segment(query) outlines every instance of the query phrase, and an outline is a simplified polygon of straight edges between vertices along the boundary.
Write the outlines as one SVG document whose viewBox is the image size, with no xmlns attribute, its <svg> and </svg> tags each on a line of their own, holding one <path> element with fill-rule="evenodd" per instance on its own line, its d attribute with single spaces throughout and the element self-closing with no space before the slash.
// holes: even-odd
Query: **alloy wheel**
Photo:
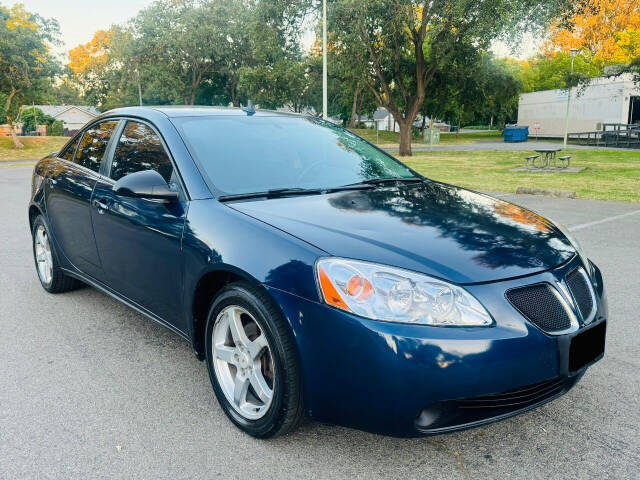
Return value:
<svg viewBox="0 0 640 480">
<path fill-rule="evenodd" d="M 39 225 L 36 230 L 34 237 L 35 247 L 35 253 L 38 273 L 41 280 L 45 285 L 51 284 L 53 273 L 53 259 L 49 240 L 47 232 L 43 225 Z"/>
<path fill-rule="evenodd" d="M 246 419 L 255 420 L 262 418 L 267 412 L 272 402 L 275 376 L 273 359 L 271 349 L 264 331 L 251 314 L 240 306 L 233 305 L 225 308 L 218 314 L 213 328 L 211 345 L 214 370 L 222 391 L 233 408 Z"/>
</svg>

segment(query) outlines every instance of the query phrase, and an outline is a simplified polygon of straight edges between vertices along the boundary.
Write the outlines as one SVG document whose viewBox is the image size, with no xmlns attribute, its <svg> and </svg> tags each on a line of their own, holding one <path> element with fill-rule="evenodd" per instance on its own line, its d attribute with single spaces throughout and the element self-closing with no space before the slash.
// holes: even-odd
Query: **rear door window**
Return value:
<svg viewBox="0 0 640 480">
<path fill-rule="evenodd" d="M 113 158 L 110 177 L 116 181 L 129 174 L 145 170 L 156 170 L 169 184 L 173 171 L 173 167 L 170 159 L 166 152 L 159 136 L 148 126 L 139 122 L 129 121 L 125 127 L 116 147 Z"/>
<path fill-rule="evenodd" d="M 112 121 L 106 121 L 93 126 L 84 132 L 74 162 L 95 172 L 100 171 L 100 166 L 110 138 L 119 121 L 116 120 Z"/>
</svg>

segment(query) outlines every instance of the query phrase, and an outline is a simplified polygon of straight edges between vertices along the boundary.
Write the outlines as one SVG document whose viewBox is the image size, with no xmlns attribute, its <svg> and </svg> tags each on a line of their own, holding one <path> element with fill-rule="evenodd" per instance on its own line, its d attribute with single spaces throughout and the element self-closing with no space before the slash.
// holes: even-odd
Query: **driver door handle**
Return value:
<svg viewBox="0 0 640 480">
<path fill-rule="evenodd" d="M 97 209 L 99 214 L 103 214 L 110 208 L 104 199 L 96 199 L 92 202 Z"/>
</svg>

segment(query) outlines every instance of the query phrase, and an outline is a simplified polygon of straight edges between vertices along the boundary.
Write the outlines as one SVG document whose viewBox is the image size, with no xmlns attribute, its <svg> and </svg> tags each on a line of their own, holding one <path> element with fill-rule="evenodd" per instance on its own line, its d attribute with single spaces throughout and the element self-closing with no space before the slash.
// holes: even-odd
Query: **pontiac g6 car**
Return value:
<svg viewBox="0 0 640 480">
<path fill-rule="evenodd" d="M 406 436 L 435 434 L 480 425 L 529 410 L 565 394 L 604 353 L 607 307 L 601 273 L 564 228 L 530 211 L 492 197 L 427 179 L 349 131 L 315 118 L 246 109 L 165 107 L 113 109 L 90 123 L 59 152 L 42 159 L 35 167 L 28 213 L 38 276 L 45 291 L 58 294 L 88 283 L 182 336 L 206 363 L 215 395 L 231 421 L 250 435 L 265 438 L 293 431 L 303 417 L 391 435 Z"/>
</svg>

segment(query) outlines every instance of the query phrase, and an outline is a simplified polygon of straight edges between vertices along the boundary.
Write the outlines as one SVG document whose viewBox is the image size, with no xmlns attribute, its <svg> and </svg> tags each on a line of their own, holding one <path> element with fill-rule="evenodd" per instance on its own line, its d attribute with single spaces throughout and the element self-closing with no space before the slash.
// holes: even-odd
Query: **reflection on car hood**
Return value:
<svg viewBox="0 0 640 480">
<path fill-rule="evenodd" d="M 421 272 L 457 283 L 485 282 L 531 274 L 557 266 L 572 257 L 575 252 L 569 241 L 551 222 L 530 211 L 509 203 L 460 188 L 433 182 L 426 183 L 320 195 L 231 203 L 231 207 L 313 244 L 331 255 L 380 263 Z"/>
</svg>

